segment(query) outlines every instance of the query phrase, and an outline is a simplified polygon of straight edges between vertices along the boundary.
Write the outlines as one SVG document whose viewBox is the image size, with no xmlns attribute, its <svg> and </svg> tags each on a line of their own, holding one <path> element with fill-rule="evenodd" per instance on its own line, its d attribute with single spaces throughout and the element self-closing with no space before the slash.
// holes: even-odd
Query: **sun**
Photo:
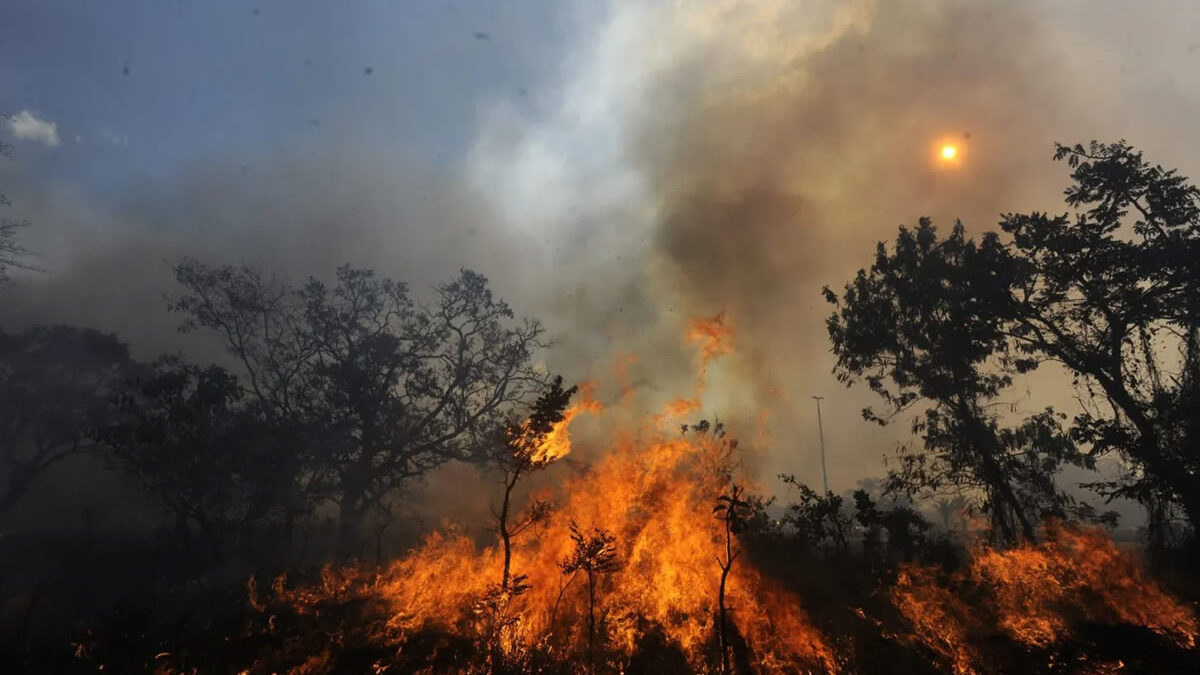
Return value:
<svg viewBox="0 0 1200 675">
<path fill-rule="evenodd" d="M 952 145 L 944 145 L 941 150 L 941 155 L 943 159 L 950 160 L 954 159 L 957 155 L 957 148 Z"/>
</svg>

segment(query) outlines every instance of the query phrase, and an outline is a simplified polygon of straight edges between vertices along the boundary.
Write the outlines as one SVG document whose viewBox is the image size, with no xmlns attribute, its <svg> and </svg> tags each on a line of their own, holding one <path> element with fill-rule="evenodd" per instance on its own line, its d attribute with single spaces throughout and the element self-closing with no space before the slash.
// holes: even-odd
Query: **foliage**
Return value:
<svg viewBox="0 0 1200 675">
<path fill-rule="evenodd" d="M 109 398 L 132 364 L 127 347 L 114 336 L 90 329 L 66 326 L 38 326 L 16 334 L 0 333 L 0 470 L 5 485 L 0 495 L 0 513 L 13 506 L 34 486 L 36 479 L 56 464 L 91 447 L 91 431 L 106 420 L 112 409 Z"/>
<path fill-rule="evenodd" d="M 842 382 L 862 380 L 888 405 L 884 415 L 865 410 L 866 417 L 884 422 L 924 400 L 928 406 L 912 425 L 925 441 L 923 453 L 905 449 L 892 473 L 893 487 L 919 493 L 979 491 L 995 530 L 1006 539 L 1031 538 L 1038 518 L 1060 515 L 1077 507 L 1057 490 L 1052 478 L 1065 463 L 1091 468 L 1103 454 L 1117 452 L 1135 468 L 1126 480 L 1100 485 L 1111 495 L 1147 499 L 1152 492 L 1180 504 L 1193 521 L 1200 517 L 1200 460 L 1195 443 L 1200 381 L 1200 193 L 1177 173 L 1144 163 L 1141 154 L 1123 143 L 1057 148 L 1056 159 L 1067 159 L 1075 184 L 1066 190 L 1067 205 L 1086 209 L 1069 216 L 1005 215 L 1000 225 L 1003 234 L 988 232 L 977 242 L 967 237 L 960 223 L 943 239 L 927 218 L 914 230 L 902 228 L 891 251 L 881 243 L 871 269 L 861 271 L 840 297 L 825 288 L 826 298 L 838 308 L 827 322 Z M 1064 415 L 1046 408 L 1009 427 L 999 399 L 1018 376 L 1053 361 L 1073 374 L 1087 409 L 1064 426 Z"/>
<path fill-rule="evenodd" d="M 288 450 L 277 443 L 260 410 L 246 404 L 236 377 L 217 366 L 201 367 L 185 364 L 175 359 L 162 359 L 146 374 L 135 379 L 117 399 L 114 420 L 95 433 L 112 465 L 132 476 L 173 516 L 179 545 L 184 548 L 197 537 L 203 544 L 200 551 L 214 554 L 228 537 L 269 514 L 282 504 L 290 484 Z"/>
<path fill-rule="evenodd" d="M 557 425 L 564 421 L 570 397 L 578 391 L 577 387 L 563 388 L 561 376 L 556 376 L 535 401 L 528 419 L 519 423 L 510 420 L 506 427 L 503 441 L 499 443 L 494 458 L 501 472 L 503 487 L 501 507 L 494 515 L 504 551 L 504 562 L 500 589 L 507 591 L 510 587 L 511 565 L 513 540 L 531 527 L 549 516 L 551 505 L 544 500 L 534 500 L 521 514 L 512 514 L 514 491 L 520 478 L 527 473 L 545 468 L 558 457 L 543 452 L 542 446 Z"/>
<path fill-rule="evenodd" d="M 788 504 L 786 514 L 779 520 L 783 526 L 790 529 L 791 533 L 804 549 L 846 552 L 851 534 L 851 521 L 844 512 L 842 496 L 831 493 L 821 496 L 805 484 L 800 482 L 792 475 L 780 474 L 779 479 L 798 492 L 798 501 Z"/>
<path fill-rule="evenodd" d="M 1066 204 L 1077 209 L 1074 217 L 1006 214 L 1000 226 L 1011 238 L 1014 258 L 1021 262 L 1023 272 L 1012 294 L 1018 310 L 1010 330 L 1020 351 L 1060 363 L 1075 374 L 1086 410 L 1073 421 L 1072 438 L 1089 446 L 1093 455 L 1115 452 L 1135 468 L 1124 480 L 1099 485 L 1111 494 L 1149 501 L 1152 495 L 1182 507 L 1194 527 L 1200 520 L 1200 341 L 1200 190 L 1175 171 L 1147 163 L 1140 152 L 1124 143 L 1058 146 L 1054 158 L 1068 161 L 1074 184 L 1065 191 Z"/>
<path fill-rule="evenodd" d="M 534 321 L 516 322 L 509 306 L 493 296 L 483 275 L 464 270 L 454 281 L 437 286 L 431 306 L 423 306 L 410 296 L 407 286 L 364 270 L 340 267 L 333 287 L 312 278 L 302 287 L 250 267 L 214 267 L 186 259 L 175 266 L 175 277 L 187 292 L 171 301 L 171 309 L 185 314 L 184 331 L 203 327 L 218 333 L 242 367 L 250 391 L 270 417 L 302 431 L 306 438 L 303 477 L 317 494 L 324 494 L 340 505 L 340 532 L 349 546 L 366 511 L 381 505 L 391 493 L 451 460 L 475 460 L 509 409 L 541 389 L 545 378 L 529 364 L 543 329 Z"/>
<path fill-rule="evenodd" d="M 616 571 L 619 565 L 615 544 L 616 538 L 608 532 L 600 528 L 593 528 L 589 533 L 584 533 L 575 522 L 570 522 L 570 536 L 574 544 L 572 552 L 560 562 L 560 566 L 564 574 L 572 577 L 581 571 L 585 574 L 588 586 L 588 661 L 590 669 L 595 670 L 594 646 L 596 633 L 595 598 L 598 577 Z"/>
</svg>

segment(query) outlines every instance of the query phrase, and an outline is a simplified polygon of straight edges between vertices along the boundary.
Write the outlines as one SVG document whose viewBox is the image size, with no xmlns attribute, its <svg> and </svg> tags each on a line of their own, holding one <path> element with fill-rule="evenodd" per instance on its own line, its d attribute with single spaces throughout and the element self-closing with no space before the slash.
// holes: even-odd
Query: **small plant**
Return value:
<svg viewBox="0 0 1200 675">
<path fill-rule="evenodd" d="M 595 613 L 595 593 L 598 576 L 616 571 L 618 562 L 615 544 L 615 537 L 603 529 L 593 527 L 590 533 L 583 533 L 575 522 L 570 523 L 571 538 L 575 544 L 574 551 L 559 564 L 564 574 L 571 576 L 563 588 L 565 589 L 579 572 L 583 572 L 586 576 L 588 584 L 588 657 L 589 671 L 594 671 Z"/>
<path fill-rule="evenodd" d="M 503 490 L 500 510 L 494 514 L 504 553 L 501 589 L 508 592 L 512 580 L 511 565 L 513 539 L 549 516 L 551 504 L 536 499 L 525 512 L 514 517 L 512 499 L 517 483 L 523 475 L 544 468 L 558 458 L 544 447 L 555 426 L 564 421 L 568 402 L 578 387 L 562 388 L 562 377 L 556 377 L 542 395 L 538 398 L 528 419 L 520 423 L 511 423 L 506 430 L 504 444 L 496 455 L 496 461 L 503 476 Z"/>
<path fill-rule="evenodd" d="M 734 547 L 734 536 L 742 531 L 751 514 L 752 503 L 744 497 L 744 489 L 734 483 L 729 494 L 718 497 L 717 504 L 713 510 L 713 515 L 723 523 L 725 550 L 724 560 L 719 555 L 717 560 L 721 570 L 721 574 L 718 595 L 718 629 L 719 645 L 722 661 L 722 673 L 730 673 L 730 659 L 727 630 L 727 611 L 725 596 L 728 577 L 734 561 L 741 552 Z"/>
</svg>

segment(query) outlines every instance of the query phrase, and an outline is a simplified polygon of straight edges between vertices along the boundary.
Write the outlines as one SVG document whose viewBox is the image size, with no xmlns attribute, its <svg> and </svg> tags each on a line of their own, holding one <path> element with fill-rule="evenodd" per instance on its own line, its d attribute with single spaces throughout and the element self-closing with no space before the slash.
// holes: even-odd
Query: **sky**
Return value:
<svg viewBox="0 0 1200 675">
<path fill-rule="evenodd" d="M 478 105 L 491 99 L 511 96 L 540 77 L 561 45 L 564 27 L 553 9 L 557 3 L 458 3 L 265 1 L 157 2 L 133 0 L 93 3 L 68 0 L 10 2 L 0 31 L 4 104 L 8 109 L 34 111 L 60 126 L 63 141 L 53 159 L 39 156 L 44 177 L 76 179 L 102 195 L 125 182 L 177 171 L 203 158 L 251 165 L 272 154 L 313 148 L 326 141 L 395 154 L 415 153 L 452 165 L 472 140 Z"/>
<path fill-rule="evenodd" d="M 43 271 L 18 275 L 19 285 L 0 294 L 0 327 L 59 320 L 117 331 L 143 356 L 183 349 L 199 359 L 220 357 L 214 342 L 179 336 L 161 298 L 172 289 L 168 261 L 187 254 L 215 263 L 251 263 L 294 276 L 328 276 L 342 262 L 370 267 L 420 287 L 451 277 L 460 266 L 481 270 L 520 312 L 544 320 L 554 341 L 547 363 L 572 379 L 605 378 L 615 362 L 633 355 L 631 378 L 649 408 L 690 388 L 692 355 L 680 336 L 687 317 L 724 312 L 735 329 L 735 354 L 713 372 L 704 414 L 745 421 L 745 436 L 768 431 L 772 450 L 760 460 L 764 476 L 786 470 L 815 485 L 819 480 L 812 395 L 823 395 L 831 484 L 838 491 L 883 470 L 882 459 L 905 435 L 862 423 L 859 413 L 870 397 L 833 381 L 820 288 L 845 284 L 898 225 L 928 214 L 946 226 L 960 216 L 973 233 L 992 226 L 1004 211 L 1059 210 L 1067 172 L 1050 161 L 1054 142 L 1127 139 L 1158 162 L 1200 174 L 1200 137 L 1193 126 L 1200 99 L 1200 5 L 1179 1 L 816 0 L 805 2 L 713 0 L 442 2 L 9 0 L 0 23 L 0 105 L 14 157 L 0 164 L 0 190 L 12 200 L 10 215 L 31 221 L 23 239 Z M 1018 396 L 1030 410 L 1067 395 L 1052 383 L 1033 380 Z M 961 147 L 959 164 L 949 169 L 933 156 L 947 138 Z"/>
</svg>

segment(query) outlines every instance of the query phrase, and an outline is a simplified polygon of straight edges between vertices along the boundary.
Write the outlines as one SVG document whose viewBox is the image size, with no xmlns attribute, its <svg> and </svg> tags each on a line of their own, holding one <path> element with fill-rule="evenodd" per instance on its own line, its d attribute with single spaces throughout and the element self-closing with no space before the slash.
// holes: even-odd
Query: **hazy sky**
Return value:
<svg viewBox="0 0 1200 675">
<path fill-rule="evenodd" d="M 874 243 L 922 215 L 964 219 L 972 232 L 990 227 L 1000 211 L 1060 210 L 1066 171 L 1050 162 L 1052 142 L 1127 139 L 1164 164 L 1199 174 L 1200 3 L 1179 1 L 885 0 L 610 2 L 529 2 L 9 0 L 0 19 L 0 111 L 12 116 L 3 132 L 16 157 L 0 166 L 0 186 L 14 203 L 10 214 L 31 220 L 25 241 L 47 273 L 20 276 L 20 286 L 0 294 L 0 322 L 71 321 L 118 331 L 146 355 L 181 346 L 161 299 L 171 289 L 166 260 L 187 254 L 218 262 L 252 262 L 295 275 L 326 275 L 346 261 L 422 285 L 451 276 L 460 265 L 483 270 L 520 311 L 545 319 L 557 343 L 550 363 L 574 378 L 605 373 L 617 352 L 639 355 L 631 377 L 651 400 L 684 392 L 690 356 L 678 335 L 684 317 L 726 310 L 736 329 L 737 355 L 715 378 L 706 413 L 749 419 L 767 410 L 777 446 L 766 466 L 819 481 L 810 394 L 825 394 L 833 487 L 841 489 L 874 472 L 896 438 L 859 422 L 858 411 L 869 399 L 832 382 L 820 286 L 839 286 L 870 259 Z M 954 171 L 931 158 L 942 138 L 956 138 L 964 156 Z"/>
</svg>

